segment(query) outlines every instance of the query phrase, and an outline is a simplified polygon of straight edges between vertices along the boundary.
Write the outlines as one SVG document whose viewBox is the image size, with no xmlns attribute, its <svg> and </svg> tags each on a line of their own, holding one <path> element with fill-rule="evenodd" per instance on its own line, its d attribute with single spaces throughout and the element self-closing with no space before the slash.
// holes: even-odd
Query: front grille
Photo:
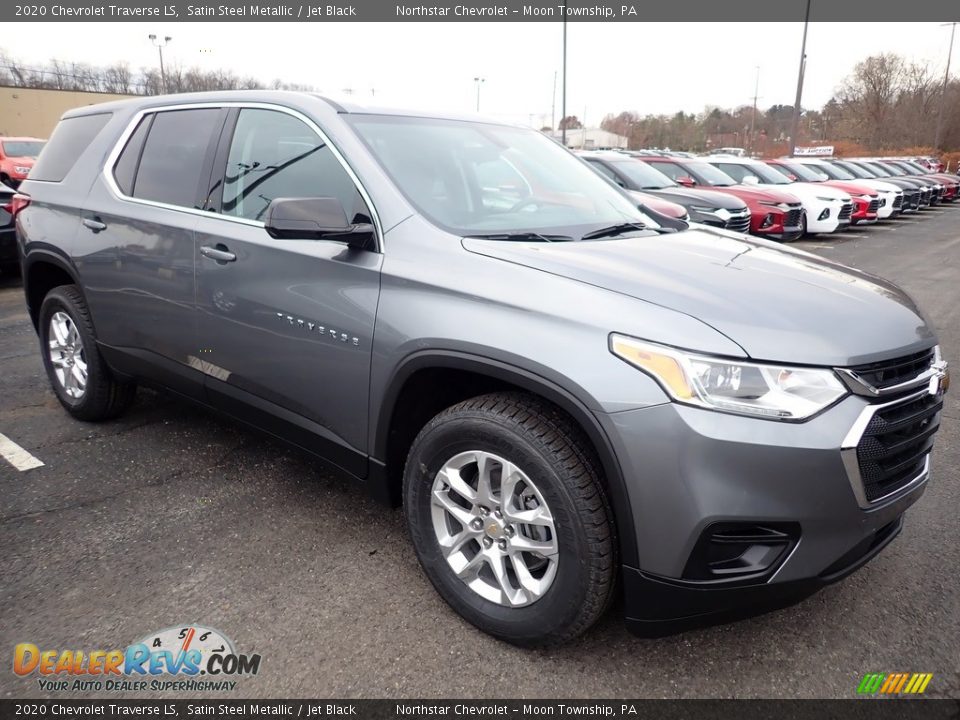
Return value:
<svg viewBox="0 0 960 720">
<path fill-rule="evenodd" d="M 849 368 L 854 373 L 864 382 L 877 389 L 881 390 L 913 379 L 928 369 L 935 360 L 935 349 L 930 349 L 887 361 L 872 363 Z"/>
<path fill-rule="evenodd" d="M 845 203 L 842 207 L 839 213 L 838 217 L 840 221 L 846 220 L 850 220 L 852 214 L 853 208 L 853 203 Z"/>
<path fill-rule="evenodd" d="M 919 209 L 921 199 L 921 195 L 919 190 L 914 190 L 909 193 L 909 207 L 915 210 Z"/>
<path fill-rule="evenodd" d="M 892 207 L 895 209 L 902 208 L 903 196 L 901 195 L 896 195 L 894 199 Z"/>
<path fill-rule="evenodd" d="M 920 195 L 920 203 L 924 205 L 930 205 L 930 199 L 931 195 L 930 191 L 926 189 L 922 189 Z"/>
<path fill-rule="evenodd" d="M 729 230 L 742 233 L 748 233 L 750 228 L 751 216 L 749 210 L 745 210 L 741 215 L 733 215 L 727 222 L 725 227 Z"/>
<path fill-rule="evenodd" d="M 857 458 L 866 501 L 874 502 L 900 489 L 918 477 L 924 470 L 940 421 L 940 412 L 943 405 L 942 396 L 924 393 L 921 397 L 885 407 L 877 411 L 869 422 L 857 447 Z"/>
<path fill-rule="evenodd" d="M 879 199 L 875 199 L 870 201 L 868 208 L 868 213 L 876 213 L 879 207 Z"/>
<path fill-rule="evenodd" d="M 784 218 L 784 227 L 798 227 L 800 224 L 801 213 L 802 211 L 799 207 L 794 209 L 791 209 L 786 212 Z"/>
</svg>

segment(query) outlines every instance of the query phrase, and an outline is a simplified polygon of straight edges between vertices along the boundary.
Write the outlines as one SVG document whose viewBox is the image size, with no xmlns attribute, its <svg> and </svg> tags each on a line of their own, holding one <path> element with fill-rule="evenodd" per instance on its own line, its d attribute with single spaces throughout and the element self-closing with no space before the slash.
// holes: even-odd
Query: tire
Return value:
<svg viewBox="0 0 960 720">
<path fill-rule="evenodd" d="M 76 285 L 63 285 L 55 288 L 49 292 L 42 303 L 39 315 L 39 334 L 42 360 L 55 394 L 62 405 L 74 418 L 87 421 L 100 421 L 116 417 L 129 407 L 135 397 L 136 385 L 129 383 L 122 383 L 113 376 L 97 349 L 95 334 L 87 306 Z M 86 369 L 85 384 L 79 379 L 83 372 L 73 369 L 84 365 Z M 52 325 L 55 320 L 62 331 L 59 337 Z M 51 338 L 61 349 L 54 350 L 51 346 Z"/>
<path fill-rule="evenodd" d="M 407 522 L 417 556 L 434 587 L 454 610 L 482 631 L 513 644 L 524 646 L 555 646 L 581 635 L 601 617 L 612 599 L 617 567 L 615 528 L 612 513 L 600 481 L 599 461 L 570 418 L 548 403 L 524 393 L 495 393 L 467 400 L 438 414 L 423 428 L 411 446 L 404 472 L 404 499 Z M 495 492 L 485 496 L 478 481 L 480 456 L 484 457 Z M 443 553 L 441 535 L 452 544 L 469 534 L 461 552 Z M 453 498 L 460 498 L 459 511 L 448 509 Z M 454 559 L 468 580 L 459 578 L 453 567 Z M 472 502 L 453 488 L 477 495 Z M 505 585 L 492 570 L 498 562 Z M 534 544 L 539 555 L 523 551 Z M 504 460 L 514 471 L 504 473 Z M 494 500 L 484 508 L 484 497 Z M 509 478 L 509 491 L 501 480 Z M 458 471 L 449 467 L 463 464 Z"/>
</svg>

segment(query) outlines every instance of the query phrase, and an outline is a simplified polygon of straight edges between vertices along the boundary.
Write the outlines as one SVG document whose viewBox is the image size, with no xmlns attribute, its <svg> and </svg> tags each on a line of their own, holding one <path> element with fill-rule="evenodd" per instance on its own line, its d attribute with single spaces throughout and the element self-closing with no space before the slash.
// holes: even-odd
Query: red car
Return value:
<svg viewBox="0 0 960 720">
<path fill-rule="evenodd" d="M 796 181 L 819 183 L 842 190 L 850 194 L 854 206 L 850 218 L 852 224 L 874 222 L 879 218 L 876 210 L 879 199 L 878 193 L 875 189 L 853 182 L 837 180 L 824 180 L 809 168 L 797 163 L 793 163 L 788 160 L 766 160 L 765 164 L 779 168 L 788 177 Z"/>
<path fill-rule="evenodd" d="M 702 187 L 736 196 L 746 203 L 751 213 L 750 233 L 756 235 L 778 240 L 789 241 L 799 239 L 803 233 L 803 211 L 801 202 L 793 195 L 787 192 L 768 188 L 760 189 L 737 184 L 733 178 L 710 164 L 701 160 L 676 157 L 644 156 L 643 160 L 665 174 L 679 184 L 688 187 Z"/>
<path fill-rule="evenodd" d="M 0 182 L 15 189 L 22 182 L 27 179 L 27 175 L 47 141 L 29 137 L 0 137 Z"/>
</svg>

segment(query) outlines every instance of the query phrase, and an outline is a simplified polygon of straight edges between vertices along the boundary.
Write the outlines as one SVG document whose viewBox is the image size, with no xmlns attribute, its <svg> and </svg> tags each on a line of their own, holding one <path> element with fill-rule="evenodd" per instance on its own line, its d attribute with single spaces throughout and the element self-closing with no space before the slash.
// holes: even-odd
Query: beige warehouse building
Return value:
<svg viewBox="0 0 960 720">
<path fill-rule="evenodd" d="M 47 138 L 64 112 L 75 107 L 87 106 L 132 97 L 127 95 L 47 89 L 38 89 L 0 86 L 0 136 L 27 136 Z"/>
</svg>

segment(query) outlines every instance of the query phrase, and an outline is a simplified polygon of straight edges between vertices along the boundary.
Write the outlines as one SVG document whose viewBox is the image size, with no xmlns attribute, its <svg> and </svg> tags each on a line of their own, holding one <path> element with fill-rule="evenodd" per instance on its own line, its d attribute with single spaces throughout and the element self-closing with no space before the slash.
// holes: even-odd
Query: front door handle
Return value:
<svg viewBox="0 0 960 720">
<path fill-rule="evenodd" d="M 97 218 L 84 218 L 82 222 L 85 227 L 96 233 L 106 229 L 107 225 L 101 221 Z"/>
<path fill-rule="evenodd" d="M 236 261 L 236 255 L 228 250 L 226 246 L 222 244 L 218 244 L 214 247 L 208 246 L 201 246 L 200 253 L 204 256 L 214 260 L 221 264 Z"/>
</svg>

